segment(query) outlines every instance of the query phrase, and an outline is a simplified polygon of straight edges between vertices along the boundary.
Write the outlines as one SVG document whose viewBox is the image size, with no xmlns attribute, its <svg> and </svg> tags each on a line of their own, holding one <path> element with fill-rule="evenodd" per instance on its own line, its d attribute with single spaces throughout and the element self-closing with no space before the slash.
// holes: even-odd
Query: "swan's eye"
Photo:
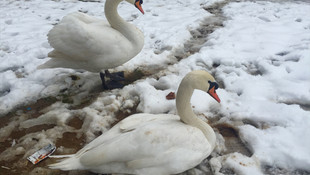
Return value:
<svg viewBox="0 0 310 175">
<path fill-rule="evenodd" d="M 143 0 L 140 0 L 140 4 L 143 4 Z"/>
</svg>

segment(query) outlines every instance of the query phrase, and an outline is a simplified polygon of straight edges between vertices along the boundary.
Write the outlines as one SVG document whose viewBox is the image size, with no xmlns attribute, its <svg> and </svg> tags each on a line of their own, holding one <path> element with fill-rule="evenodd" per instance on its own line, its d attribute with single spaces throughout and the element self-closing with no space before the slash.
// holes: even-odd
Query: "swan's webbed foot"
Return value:
<svg viewBox="0 0 310 175">
<path fill-rule="evenodd" d="M 106 70 L 105 73 L 100 72 L 100 77 L 102 81 L 102 85 L 105 90 L 109 90 L 113 89 L 122 88 L 124 87 L 124 85 L 123 81 L 125 80 L 124 76 L 124 72 L 121 72 L 111 73 Z M 106 82 L 106 78 L 108 79 Z"/>
</svg>

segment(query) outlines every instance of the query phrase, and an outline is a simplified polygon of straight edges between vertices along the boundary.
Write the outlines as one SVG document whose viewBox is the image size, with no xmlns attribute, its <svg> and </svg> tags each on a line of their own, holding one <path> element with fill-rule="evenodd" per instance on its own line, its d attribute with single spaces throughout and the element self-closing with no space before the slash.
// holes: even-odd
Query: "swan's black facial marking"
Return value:
<svg viewBox="0 0 310 175">
<path fill-rule="evenodd" d="M 210 86 L 209 85 L 209 90 L 208 91 L 214 87 L 215 90 L 219 88 L 219 85 L 215 82 L 208 81 L 208 82 Z"/>
</svg>

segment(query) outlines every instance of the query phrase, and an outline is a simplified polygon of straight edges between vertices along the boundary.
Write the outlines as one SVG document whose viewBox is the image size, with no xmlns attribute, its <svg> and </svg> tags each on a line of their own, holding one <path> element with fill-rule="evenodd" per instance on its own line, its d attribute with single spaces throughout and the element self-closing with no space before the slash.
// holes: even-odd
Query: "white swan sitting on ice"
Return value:
<svg viewBox="0 0 310 175">
<path fill-rule="evenodd" d="M 180 173 L 194 167 L 210 155 L 215 146 L 216 137 L 212 128 L 206 123 L 195 115 L 191 107 L 190 100 L 194 89 L 198 89 L 206 92 L 219 102 L 220 100 L 216 93 L 218 85 L 210 74 L 204 71 L 194 71 L 187 74 L 183 79 L 179 87 L 176 97 L 176 104 L 178 115 L 164 114 L 148 114 L 144 113 L 131 115 L 91 142 L 75 154 L 71 155 L 53 156 L 59 158 L 68 157 L 60 162 L 50 165 L 50 168 L 66 170 L 87 170 L 98 173 L 118 173 L 148 175 L 164 175 Z"/>
<path fill-rule="evenodd" d="M 113 80 L 114 76 L 116 80 L 118 74 L 109 74 L 107 70 L 122 65 L 137 55 L 141 51 L 144 44 L 144 35 L 138 28 L 122 19 L 117 12 L 117 7 L 122 0 L 106 0 L 105 7 L 105 15 L 108 21 L 98 19 L 83 13 L 77 12 L 69 14 L 62 19 L 48 34 L 48 40 L 50 44 L 54 49 L 47 55 L 53 59 L 51 59 L 37 68 L 55 68 L 59 67 L 85 70 L 93 72 L 100 72 L 103 70 L 110 75 Z M 142 0 L 125 0 L 134 5 L 143 13 L 144 12 L 141 6 L 143 2 Z M 103 86 L 108 89 L 113 88 L 106 84 L 104 80 L 104 74 L 100 73 L 103 82 Z M 123 79 L 122 75 L 119 79 Z"/>
</svg>

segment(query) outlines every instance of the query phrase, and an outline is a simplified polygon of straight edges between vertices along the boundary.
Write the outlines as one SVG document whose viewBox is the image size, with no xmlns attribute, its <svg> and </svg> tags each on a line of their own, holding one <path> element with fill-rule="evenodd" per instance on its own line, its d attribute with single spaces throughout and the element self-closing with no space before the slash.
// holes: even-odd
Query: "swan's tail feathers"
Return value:
<svg viewBox="0 0 310 175">
<path fill-rule="evenodd" d="M 49 60 L 43 64 L 38 66 L 37 69 L 44 69 L 53 68 L 62 67 L 66 66 L 67 63 L 65 57 L 66 59 L 66 55 L 63 54 L 55 50 L 54 50 L 49 53 L 48 52 L 48 57 L 49 57 L 53 58 Z"/>
<path fill-rule="evenodd" d="M 49 156 L 52 158 L 63 158 L 65 159 L 60 160 L 60 162 L 48 165 L 49 168 L 54 169 L 60 169 L 65 171 L 74 170 L 79 170 L 84 169 L 82 164 L 80 162 L 78 158 L 74 155 L 61 155 L 59 156 Z"/>
<path fill-rule="evenodd" d="M 75 154 L 70 154 L 68 155 L 50 155 L 49 158 L 67 158 L 75 156 L 73 155 Z"/>
<path fill-rule="evenodd" d="M 37 69 L 41 69 L 58 68 L 66 68 L 75 69 L 79 69 L 79 62 L 75 62 L 73 63 L 72 61 L 68 60 L 68 56 L 67 56 L 64 54 L 55 50 L 52 50 L 47 56 L 52 58 L 43 64 L 38 66 Z"/>
</svg>

